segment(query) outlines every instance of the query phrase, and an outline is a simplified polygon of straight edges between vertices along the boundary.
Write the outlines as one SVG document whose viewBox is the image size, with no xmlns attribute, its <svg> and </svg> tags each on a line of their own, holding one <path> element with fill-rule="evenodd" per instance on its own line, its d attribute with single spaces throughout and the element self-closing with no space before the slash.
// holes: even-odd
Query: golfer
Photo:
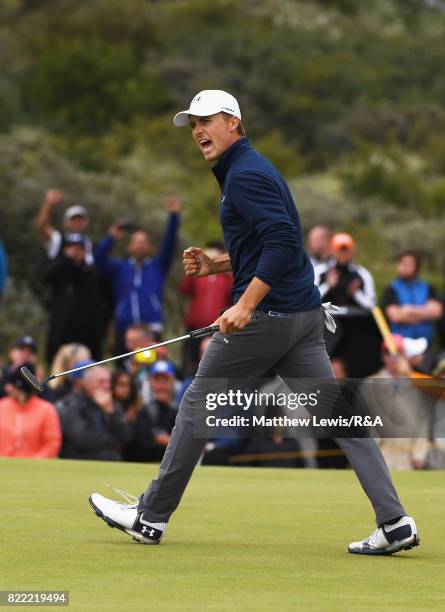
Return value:
<svg viewBox="0 0 445 612">
<path fill-rule="evenodd" d="M 205 398 L 209 380 L 242 380 L 247 383 L 272 370 L 285 380 L 312 379 L 335 381 L 323 339 L 324 315 L 319 292 L 314 283 L 313 268 L 304 249 L 299 219 L 291 194 L 283 178 L 267 159 L 255 151 L 246 137 L 237 100 L 226 91 L 204 90 L 194 97 L 189 108 L 173 117 L 175 126 L 188 126 L 197 145 L 207 161 L 216 162 L 212 169 L 221 188 L 220 217 L 228 254 L 209 259 L 201 248 L 189 247 L 183 254 L 185 273 L 191 277 L 234 271 L 233 305 L 216 320 L 221 330 L 215 334 L 202 358 L 195 379 L 183 397 L 172 434 L 161 464 L 158 476 L 139 499 L 131 497 L 128 504 L 119 503 L 96 493 L 90 497 L 90 503 L 97 515 L 110 525 L 119 528 L 141 543 L 159 544 L 171 516 L 177 507 L 202 452 L 206 440 L 195 435 L 196 414 L 206 411 Z M 387 555 L 418 545 L 419 540 L 414 519 L 408 516 L 400 502 L 383 458 L 374 440 L 369 437 L 343 437 L 336 440 L 345 453 L 376 513 L 377 529 L 367 538 L 349 545 L 349 553 Z"/>
</svg>

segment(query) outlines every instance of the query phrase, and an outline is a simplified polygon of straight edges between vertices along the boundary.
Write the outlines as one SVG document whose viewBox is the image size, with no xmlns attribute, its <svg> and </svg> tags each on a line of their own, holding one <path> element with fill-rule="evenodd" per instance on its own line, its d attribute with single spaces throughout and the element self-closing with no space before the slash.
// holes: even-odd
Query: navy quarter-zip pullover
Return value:
<svg viewBox="0 0 445 612">
<path fill-rule="evenodd" d="M 253 278 L 257 277 L 272 288 L 258 306 L 258 310 L 291 313 L 315 309 L 321 305 L 320 293 L 314 283 L 313 267 L 304 249 L 300 222 L 294 202 L 286 183 L 275 167 L 264 157 L 253 149 L 247 138 L 241 138 L 225 151 L 213 169 L 222 191 L 220 215 L 226 247 L 229 254 L 234 275 L 234 282 L 232 294 L 233 302 L 237 302 Z"/>
</svg>

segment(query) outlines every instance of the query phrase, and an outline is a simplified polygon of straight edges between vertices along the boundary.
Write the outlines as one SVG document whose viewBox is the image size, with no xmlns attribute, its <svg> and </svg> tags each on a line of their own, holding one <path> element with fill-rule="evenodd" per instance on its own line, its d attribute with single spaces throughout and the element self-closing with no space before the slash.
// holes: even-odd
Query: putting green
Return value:
<svg viewBox="0 0 445 612">
<path fill-rule="evenodd" d="M 365 537 L 374 528 L 371 509 L 352 472 L 274 469 L 198 467 L 179 509 L 170 524 L 166 538 L 160 546 L 141 546 L 119 531 L 108 528 L 92 511 L 87 500 L 92 491 L 110 494 L 104 483 L 138 494 L 157 470 L 157 466 L 119 463 L 1 459 L 2 491 L 0 545 L 0 590 L 70 590 L 71 610 L 202 610 L 209 611 L 308 610 L 443 610 L 445 606 L 445 538 L 444 534 L 445 480 L 444 472 L 401 472 L 393 475 L 406 509 L 416 517 L 420 529 L 421 547 L 391 557 L 375 558 L 347 554 L 347 542 Z"/>
</svg>

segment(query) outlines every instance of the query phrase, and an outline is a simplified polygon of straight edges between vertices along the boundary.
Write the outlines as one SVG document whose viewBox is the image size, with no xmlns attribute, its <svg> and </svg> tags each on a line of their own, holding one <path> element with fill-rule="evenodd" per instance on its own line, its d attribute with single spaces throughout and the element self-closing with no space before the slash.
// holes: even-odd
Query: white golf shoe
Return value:
<svg viewBox="0 0 445 612">
<path fill-rule="evenodd" d="M 408 550 L 420 544 L 420 540 L 417 532 L 417 528 L 414 519 L 409 516 L 403 516 L 394 524 L 384 524 L 380 527 L 367 538 L 361 541 L 351 543 L 348 547 L 349 552 L 355 554 L 378 555 L 391 555 L 401 550 Z"/>
<path fill-rule="evenodd" d="M 166 523 L 150 523 L 142 519 L 142 513 L 137 513 L 138 499 L 132 496 L 133 500 L 131 503 L 124 504 L 105 497 L 97 493 L 93 493 L 89 498 L 89 502 L 95 513 L 99 517 L 111 527 L 119 529 L 132 536 L 135 541 L 145 544 L 159 544 L 162 537 L 166 529 Z M 117 491 L 128 499 L 129 495 L 119 490 L 115 489 Z"/>
</svg>

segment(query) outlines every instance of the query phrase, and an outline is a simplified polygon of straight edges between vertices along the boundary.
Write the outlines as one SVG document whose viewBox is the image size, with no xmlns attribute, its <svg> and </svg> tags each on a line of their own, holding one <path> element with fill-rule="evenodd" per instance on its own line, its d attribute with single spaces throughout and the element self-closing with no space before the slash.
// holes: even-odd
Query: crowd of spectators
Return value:
<svg viewBox="0 0 445 612">
<path fill-rule="evenodd" d="M 41 350 L 29 334 L 17 339 L 4 355 L 0 383 L 0 456 L 38 457 L 148 462 L 161 460 L 174 425 L 180 399 L 190 383 L 210 338 L 184 342 L 181 363 L 173 363 L 166 348 L 149 349 L 162 338 L 165 320 L 163 293 L 171 265 L 178 257 L 181 200 L 170 196 L 165 201 L 167 220 L 160 247 L 156 249 L 147 230 L 118 219 L 95 246 L 88 235 L 89 214 L 82 205 L 66 208 L 61 229 L 52 226 L 53 209 L 63 203 L 63 193 L 55 188 L 48 191 L 35 221 L 46 260 L 43 279 L 48 292 L 48 323 L 46 347 Z M 352 236 L 344 232 L 335 234 L 327 225 L 317 225 L 308 232 L 307 247 L 322 298 L 339 306 L 337 334 L 326 334 L 326 343 L 336 377 L 346 389 L 353 379 L 370 412 L 389 411 L 418 434 L 388 437 L 379 441 L 390 468 L 445 468 L 445 402 L 440 394 L 420 387 L 417 381 L 445 379 L 445 326 L 444 301 L 433 286 L 422 278 L 420 254 L 409 251 L 400 254 L 395 263 L 395 278 L 384 290 L 381 304 L 392 331 L 401 359 L 395 359 L 382 341 L 371 312 L 378 302 L 372 273 L 356 261 L 357 244 Z M 281 428 L 273 428 L 263 436 L 211 439 L 205 448 L 202 463 L 296 467 L 344 467 L 348 464 L 334 440 L 301 439 Z M 183 326 L 188 331 L 211 324 L 231 302 L 232 274 L 225 274 L 183 279 L 178 287 L 178 298 L 188 302 Z M 147 349 L 116 363 L 114 369 L 104 366 L 92 367 L 52 380 L 38 397 L 20 376 L 20 367 L 25 365 L 41 379 L 47 370 L 58 372 L 89 365 L 103 357 L 105 338 L 112 336 L 116 353 Z M 7 257 L 0 239 L 0 298 L 6 284 L 8 274 Z M 205 247 L 210 257 L 224 253 L 224 245 L 215 241 Z M 126 242 L 126 257 L 115 257 L 112 253 L 117 241 Z M 281 407 L 268 406 L 267 415 L 283 414 Z"/>
</svg>

